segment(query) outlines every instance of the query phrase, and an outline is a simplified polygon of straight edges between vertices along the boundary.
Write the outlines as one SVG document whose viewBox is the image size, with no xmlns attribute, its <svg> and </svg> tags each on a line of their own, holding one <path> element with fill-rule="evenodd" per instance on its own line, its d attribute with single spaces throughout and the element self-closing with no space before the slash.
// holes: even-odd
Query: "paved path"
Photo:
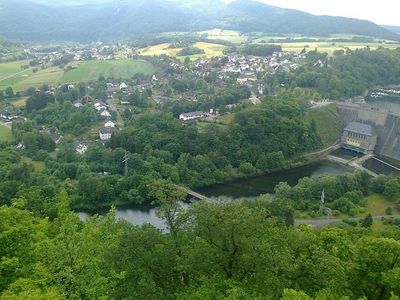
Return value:
<svg viewBox="0 0 400 300">
<path fill-rule="evenodd" d="M 366 217 L 351 217 L 349 218 L 337 218 L 317 219 L 296 219 L 295 221 L 295 225 L 306 224 L 310 225 L 313 227 L 322 227 L 342 222 L 343 220 L 358 221 L 362 220 Z M 400 215 L 384 215 L 386 216 L 373 216 L 374 221 L 375 220 L 380 220 L 384 217 L 384 218 L 388 218 L 392 217 L 396 218 L 400 218 Z"/>
<path fill-rule="evenodd" d="M 182 186 L 176 185 L 178 189 L 179 189 L 192 196 L 200 200 L 207 201 L 211 202 L 211 199 L 208 197 L 199 193 Z"/>
</svg>

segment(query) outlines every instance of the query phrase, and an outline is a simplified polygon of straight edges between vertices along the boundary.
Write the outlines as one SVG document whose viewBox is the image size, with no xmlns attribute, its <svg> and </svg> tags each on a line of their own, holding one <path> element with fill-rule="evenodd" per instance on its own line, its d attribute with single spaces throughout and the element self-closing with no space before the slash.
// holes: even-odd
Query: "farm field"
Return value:
<svg viewBox="0 0 400 300">
<path fill-rule="evenodd" d="M 207 34 L 208 38 L 208 39 L 217 40 L 222 40 L 233 43 L 237 44 L 242 43 L 247 41 L 247 37 L 240 34 L 241 33 L 237 31 L 229 30 L 213 29 L 207 31 L 199 32 L 199 34 Z"/>
<path fill-rule="evenodd" d="M 119 78 L 128 78 L 135 74 L 142 73 L 148 75 L 152 75 L 155 71 L 154 66 L 148 62 L 143 60 L 116 60 L 112 61 L 90 61 L 80 62 L 77 69 L 70 70 L 62 76 L 61 81 L 62 83 L 96 80 L 101 76 Z"/>
<path fill-rule="evenodd" d="M 10 86 L 16 91 L 23 91 L 31 87 L 39 87 L 44 84 L 55 85 L 62 83 L 96 80 L 100 76 L 120 78 L 128 78 L 137 73 L 154 74 L 155 68 L 149 62 L 138 60 L 127 60 L 105 61 L 96 61 L 74 62 L 70 64 L 76 68 L 64 74 L 64 69 L 57 67 L 51 67 L 41 70 L 41 69 L 34 73 L 32 69 L 22 70 L 21 65 L 27 62 L 21 61 L 17 62 L 0 64 L 0 89 L 4 89 Z"/>
<path fill-rule="evenodd" d="M 8 141 L 12 140 L 12 136 L 11 129 L 9 127 L 2 125 L 0 125 L 0 141 Z"/>
<path fill-rule="evenodd" d="M 226 46 L 218 44 L 213 43 L 199 42 L 192 45 L 205 51 L 205 54 L 193 55 L 188 57 L 193 60 L 204 57 L 211 58 L 209 57 L 221 56 Z M 169 48 L 169 43 L 165 43 L 146 48 L 141 50 L 139 54 L 146 56 L 155 56 L 166 55 L 174 57 L 177 57 L 177 53 L 183 48 Z M 179 59 L 184 60 L 187 56 L 180 56 Z"/>
<path fill-rule="evenodd" d="M 4 89 L 9 86 L 14 84 L 14 83 L 23 79 L 33 73 L 34 72 L 30 69 L 23 69 L 21 66 L 26 64 L 30 62 L 27 61 L 15 61 L 17 62 L 1 63 L 0 64 L 0 89 Z"/>
<path fill-rule="evenodd" d="M 340 43 L 320 42 L 315 42 L 309 43 L 302 42 L 298 43 L 281 43 L 283 44 L 274 43 L 282 46 L 283 51 L 292 52 L 301 52 L 305 46 L 307 51 L 318 49 L 319 52 L 325 52 L 332 55 L 335 50 L 344 50 L 348 49 L 352 50 L 361 49 L 366 47 L 370 47 L 372 51 L 379 47 L 383 47 L 391 49 L 395 49 L 400 47 L 400 44 L 392 44 L 370 43 L 364 43 L 344 42 Z"/>
<path fill-rule="evenodd" d="M 29 97 L 23 97 L 21 98 L 10 102 L 13 106 L 18 107 L 24 107 L 26 106 L 26 102 L 28 98 Z"/>
<path fill-rule="evenodd" d="M 26 76 L 21 79 L 14 82 L 13 87 L 15 91 L 22 91 L 27 89 L 31 87 L 37 88 L 44 84 L 54 85 L 59 83 L 61 78 L 63 75 L 64 71 L 58 67 L 52 67 L 37 71 L 36 73 L 31 73 L 30 75 Z"/>
</svg>

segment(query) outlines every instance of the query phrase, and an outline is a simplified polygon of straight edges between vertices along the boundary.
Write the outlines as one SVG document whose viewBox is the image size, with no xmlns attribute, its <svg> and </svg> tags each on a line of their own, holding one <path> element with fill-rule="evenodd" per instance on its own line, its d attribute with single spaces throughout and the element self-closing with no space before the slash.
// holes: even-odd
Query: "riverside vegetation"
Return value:
<svg viewBox="0 0 400 300">
<path fill-rule="evenodd" d="M 326 192 L 326 206 L 334 215 L 353 216 L 365 210 L 365 198 L 373 193 L 385 196 L 397 209 L 400 192 L 400 178 L 383 176 L 373 179 L 362 173 L 302 179 L 294 188 L 282 183 L 277 186 L 274 200 L 264 196 L 252 203 L 197 203 L 184 211 L 179 204 L 185 195 L 176 189 L 176 184 L 196 188 L 286 167 L 294 161 L 301 160 L 304 153 L 321 149 L 327 140 L 319 135 L 325 118 L 310 118 L 308 100 L 329 97 L 336 99 L 353 96 L 373 85 L 396 83 L 400 68 L 400 50 L 353 51 L 350 56 L 340 53 L 331 58 L 317 52 L 311 52 L 304 66 L 294 73 L 280 71 L 264 80 L 272 92 L 256 106 L 243 103 L 242 99 L 250 96 L 248 88 L 232 85 L 218 89 L 211 89 L 212 77 L 202 80 L 184 76 L 168 77 L 172 95 L 192 89 L 202 95 L 196 104 L 183 101 L 160 106 L 151 101 L 152 90 L 135 90 L 129 98 L 139 113 L 121 112 L 124 127 L 104 145 L 94 141 L 84 155 L 77 155 L 73 142 L 76 138 L 91 137 L 102 119 L 88 103 L 77 109 L 72 102 L 87 96 L 107 101 L 107 80 L 103 77 L 90 83 L 90 89 L 83 83 L 70 88 L 63 86 L 51 95 L 45 85 L 40 92 L 29 91 L 26 107 L 14 108 L 28 120 L 12 122 L 12 137 L 0 143 L 0 292 L 3 299 L 41 298 L 46 299 L 291 299 L 396 299 L 400 292 L 400 232 L 395 219 L 379 231 L 371 229 L 372 216 L 365 219 L 362 224 L 314 230 L 307 226 L 293 227 L 296 212 L 304 212 L 311 216 L 316 215 L 322 190 Z M 168 232 L 163 232 L 149 225 L 138 227 L 116 220 L 112 209 L 107 218 L 94 217 L 82 222 L 70 208 L 99 208 L 122 203 L 150 203 L 158 205 L 158 215 L 167 222 Z M 177 117 L 186 107 L 207 109 L 218 108 L 231 112 L 225 124 L 216 122 L 182 123 Z M 44 128 L 58 130 L 66 139 L 58 147 Z M 129 156 L 128 173 L 125 177 L 122 161 L 127 151 Z M 0 95 L 5 105 L 13 96 L 12 89 Z M 168 58 L 151 60 L 159 68 Z M 29 159 L 43 162 L 41 168 L 29 163 Z M 231 104 L 237 104 L 232 112 L 225 107 Z M 132 81 L 144 79 L 145 75 L 137 75 Z M 316 67 L 311 63 L 316 60 L 322 63 Z"/>
</svg>

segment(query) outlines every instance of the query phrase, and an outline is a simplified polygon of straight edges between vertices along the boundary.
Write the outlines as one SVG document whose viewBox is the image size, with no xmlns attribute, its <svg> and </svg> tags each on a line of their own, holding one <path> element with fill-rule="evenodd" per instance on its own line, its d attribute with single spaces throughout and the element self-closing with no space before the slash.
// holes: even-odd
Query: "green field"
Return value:
<svg viewBox="0 0 400 300">
<path fill-rule="evenodd" d="M 385 214 L 385 210 L 389 207 L 394 207 L 394 203 L 389 201 L 382 196 L 383 195 L 373 194 L 367 198 L 367 203 L 368 203 L 367 207 L 366 214 L 371 213 L 372 215 L 379 216 L 384 216 Z"/>
<path fill-rule="evenodd" d="M 204 57 L 209 58 L 218 56 L 222 56 L 225 46 L 220 44 L 201 42 L 193 44 L 194 47 L 204 50 L 205 54 L 193 55 L 188 57 L 193 60 Z M 167 55 L 173 57 L 177 57 L 177 53 L 183 49 L 181 48 L 169 48 L 169 43 L 167 43 L 156 45 L 149 47 L 140 50 L 140 54 L 146 56 L 154 56 Z M 179 59 L 183 60 L 187 57 L 184 56 L 180 56 Z"/>
<path fill-rule="evenodd" d="M 386 41 L 374 40 L 374 42 L 353 42 L 351 39 L 355 37 L 360 37 L 371 38 L 366 36 L 343 34 L 336 34 L 323 37 L 319 36 L 286 35 L 278 36 L 264 35 L 253 40 L 253 43 L 257 43 L 261 44 L 266 43 L 271 43 L 271 40 L 275 40 L 291 38 L 294 42 L 274 43 L 274 44 L 282 46 L 283 51 L 294 52 L 301 52 L 305 47 L 307 51 L 313 50 L 317 48 L 319 52 L 325 52 L 332 55 L 335 50 L 346 49 L 354 50 L 369 47 L 373 50 L 377 49 L 379 47 L 383 47 L 393 49 L 400 47 L 400 43 L 396 43 L 391 41 Z M 309 42 L 295 41 L 301 39 L 315 39 L 316 41 Z M 349 42 L 335 42 L 334 39 L 347 39 Z"/>
<path fill-rule="evenodd" d="M 341 121 L 336 108 L 335 104 L 331 104 L 331 105 L 324 107 L 312 109 L 309 112 L 306 117 L 306 121 L 310 123 L 313 118 L 316 122 L 317 128 L 317 132 L 320 137 L 324 147 L 328 147 L 332 145 L 337 140 L 340 138 L 342 131 L 342 126 Z"/>
<path fill-rule="evenodd" d="M 11 130 L 10 128 L 3 125 L 0 125 L 0 141 L 8 141 L 12 140 L 12 135 Z"/>
<path fill-rule="evenodd" d="M 95 80 L 99 78 L 100 76 L 118 78 L 129 78 L 135 74 L 142 73 L 148 75 L 152 75 L 155 71 L 154 66 L 148 62 L 143 60 L 116 60 L 112 61 L 88 61 L 82 62 L 78 64 L 78 68 L 69 71 L 62 76 L 61 81 L 65 83 L 70 82 L 74 82 Z"/>
<path fill-rule="evenodd" d="M 0 64 L 0 89 L 4 89 L 9 86 L 11 86 L 16 82 L 25 78 L 33 73 L 31 69 L 23 69 L 21 66 L 26 64 L 30 62 L 27 61 L 15 61 L 17 62 L 1 63 Z"/>
<path fill-rule="evenodd" d="M 85 81 L 96 80 L 102 75 L 106 77 L 123 78 L 130 78 L 133 74 L 142 73 L 150 75 L 155 72 L 155 67 L 148 62 L 141 60 L 126 60 L 104 61 L 96 61 L 74 62 L 70 64 L 77 68 L 66 73 L 60 67 L 51 67 L 41 70 L 41 69 L 34 73 L 32 69 L 24 70 L 20 66 L 27 63 L 22 61 L 17 62 L 0 64 L 0 89 L 4 89 L 9 86 L 13 87 L 14 91 L 22 91 L 32 87 L 39 87 L 44 84 L 56 85 L 62 83 Z"/>
<path fill-rule="evenodd" d="M 200 34 L 207 34 L 208 39 L 217 40 L 222 40 L 233 43 L 237 44 L 241 43 L 246 42 L 248 38 L 247 37 L 242 35 L 238 31 L 228 30 L 214 29 L 212 30 L 211 30 L 200 32 Z"/>
</svg>

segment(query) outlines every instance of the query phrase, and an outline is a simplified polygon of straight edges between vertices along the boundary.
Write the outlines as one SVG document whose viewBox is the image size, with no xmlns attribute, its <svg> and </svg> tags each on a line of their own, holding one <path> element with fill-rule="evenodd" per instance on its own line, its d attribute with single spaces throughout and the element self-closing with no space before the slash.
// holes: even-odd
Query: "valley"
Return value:
<svg viewBox="0 0 400 300">
<path fill-rule="evenodd" d="M 22 300 L 113 299 L 200 300 L 400 300 L 400 33 L 397 26 L 382 26 L 358 17 L 374 20 L 395 20 L 396 3 L 368 1 L 358 5 L 354 2 L 318 0 L 309 7 L 305 0 L 280 2 L 283 8 L 267 4 L 274 0 L 98 0 L 0 0 L 0 300 Z"/>
</svg>

